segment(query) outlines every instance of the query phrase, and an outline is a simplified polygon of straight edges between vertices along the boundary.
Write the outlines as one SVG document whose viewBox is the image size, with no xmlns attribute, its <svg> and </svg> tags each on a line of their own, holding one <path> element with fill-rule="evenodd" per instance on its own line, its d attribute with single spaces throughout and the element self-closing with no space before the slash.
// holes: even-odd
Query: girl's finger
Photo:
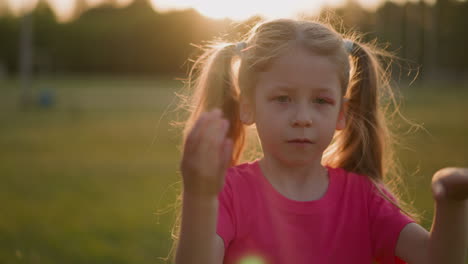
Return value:
<svg viewBox="0 0 468 264">
<path fill-rule="evenodd" d="M 229 128 L 229 123 L 227 120 L 223 119 L 221 123 L 221 127 L 218 134 L 216 139 L 212 146 L 212 151 L 217 154 L 215 158 L 218 163 L 218 169 L 223 170 L 225 166 L 225 155 L 226 147 L 230 146 L 226 146 L 227 134 L 227 132 Z"/>
<path fill-rule="evenodd" d="M 432 189 L 434 196 L 436 200 L 440 200 L 444 198 L 446 195 L 446 191 L 444 185 L 440 182 L 436 182 L 432 184 Z"/>
<path fill-rule="evenodd" d="M 221 117 L 220 111 L 213 111 L 210 120 L 205 125 L 202 132 L 203 135 L 201 136 L 202 146 L 199 148 L 203 148 L 203 153 L 213 153 L 214 155 L 218 155 L 220 151 L 220 146 L 225 136 L 227 127 L 227 121 Z"/>
<path fill-rule="evenodd" d="M 459 201 L 468 199 L 468 169 L 456 168 L 446 168 L 436 173 L 436 180 L 433 184 L 433 190 L 435 195 L 440 198 L 442 196 L 451 200 L 457 200 Z"/>
<path fill-rule="evenodd" d="M 199 132 L 200 129 L 205 122 L 206 122 L 207 116 L 205 113 L 202 113 L 198 120 L 195 123 L 188 134 L 186 139 L 185 142 L 187 144 L 192 144 L 198 142 Z"/>
<path fill-rule="evenodd" d="M 219 154 L 222 150 L 223 141 L 225 140 L 227 132 L 229 125 L 228 121 L 224 119 L 218 119 L 215 128 L 216 129 L 214 132 L 212 146 Z"/>
<path fill-rule="evenodd" d="M 190 153 L 195 151 L 201 141 L 201 136 L 203 135 L 203 131 L 204 129 L 210 121 L 212 117 L 215 113 L 211 112 L 205 112 L 200 115 L 200 117 L 195 123 L 191 130 L 187 136 L 186 140 L 185 145 L 186 152 Z"/>
</svg>

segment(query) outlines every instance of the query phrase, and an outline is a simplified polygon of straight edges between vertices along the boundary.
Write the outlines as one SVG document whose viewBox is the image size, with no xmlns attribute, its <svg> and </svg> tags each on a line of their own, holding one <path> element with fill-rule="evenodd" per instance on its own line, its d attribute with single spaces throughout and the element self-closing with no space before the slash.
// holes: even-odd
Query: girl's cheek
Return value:
<svg viewBox="0 0 468 264">
<path fill-rule="evenodd" d="M 314 104 L 313 106 L 314 110 L 321 112 L 321 113 L 329 115 L 334 113 L 334 106 L 330 104 Z"/>
<path fill-rule="evenodd" d="M 280 102 L 272 100 L 268 103 L 270 107 L 271 108 L 278 111 L 283 111 L 289 108 L 291 108 L 291 103 L 289 102 Z"/>
</svg>

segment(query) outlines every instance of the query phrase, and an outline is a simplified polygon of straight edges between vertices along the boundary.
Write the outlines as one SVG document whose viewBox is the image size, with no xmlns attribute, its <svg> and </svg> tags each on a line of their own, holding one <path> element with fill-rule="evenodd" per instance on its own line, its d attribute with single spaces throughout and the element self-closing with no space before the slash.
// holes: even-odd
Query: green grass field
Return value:
<svg viewBox="0 0 468 264">
<path fill-rule="evenodd" d="M 35 80 L 33 87 L 35 92 L 46 89 L 56 92 L 56 105 L 49 109 L 36 107 L 25 109 L 19 108 L 19 83 L 15 81 L 0 81 L 0 263 L 163 263 L 157 258 L 166 256 L 171 245 L 170 232 L 174 218 L 174 210 L 163 214 L 156 213 L 170 208 L 180 184 L 173 185 L 179 180 L 178 168 L 180 132 L 167 124 L 174 118 L 174 93 L 181 88 L 181 83 L 167 78 L 142 78 L 70 77 L 66 78 Z M 468 166 L 468 145 L 466 137 L 468 129 L 468 91 L 462 86 L 447 87 L 403 88 L 406 98 L 402 110 L 406 117 L 423 125 L 429 133 L 420 130 L 407 135 L 402 141 L 406 147 L 399 150 L 398 155 L 404 167 L 411 198 L 425 218 L 422 224 L 429 229 L 432 219 L 432 201 L 429 185 L 432 173 L 445 166 Z"/>
</svg>

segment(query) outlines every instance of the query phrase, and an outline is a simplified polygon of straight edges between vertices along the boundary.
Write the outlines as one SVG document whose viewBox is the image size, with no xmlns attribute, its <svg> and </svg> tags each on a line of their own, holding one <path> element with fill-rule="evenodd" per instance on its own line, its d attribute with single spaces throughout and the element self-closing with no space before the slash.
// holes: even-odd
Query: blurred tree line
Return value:
<svg viewBox="0 0 468 264">
<path fill-rule="evenodd" d="M 51 8 L 42 0 L 30 15 L 33 29 L 33 73 L 38 74 L 69 73 L 123 74 L 164 74 L 185 73 L 187 69 L 187 58 L 194 55 L 195 49 L 192 44 L 198 45 L 217 36 L 225 35 L 229 40 L 246 32 L 251 24 L 261 18 L 253 17 L 242 25 L 229 19 L 217 20 L 206 18 L 192 9 L 165 13 L 154 12 L 147 0 L 136 0 L 125 8 L 116 8 L 109 4 L 90 9 L 83 9 L 77 18 L 67 23 L 58 23 Z M 423 1 L 400 4 L 386 2 L 374 11 L 368 11 L 352 0 L 348 0 L 344 6 L 331 10 L 343 20 L 344 27 L 366 33 L 365 40 L 371 40 L 378 37 L 379 43 L 389 43 L 389 49 L 410 62 L 412 69 L 421 66 L 418 73 L 424 77 L 464 79 L 468 68 L 468 54 L 465 50 L 465 45 L 468 41 L 466 31 L 468 27 L 468 2 L 455 0 L 439 0 L 434 4 L 430 5 Z M 21 19 L 4 13 L 0 18 L 0 70 L 9 75 L 17 75 L 19 66 Z M 323 13 L 330 12 L 329 8 L 323 8 Z"/>
</svg>

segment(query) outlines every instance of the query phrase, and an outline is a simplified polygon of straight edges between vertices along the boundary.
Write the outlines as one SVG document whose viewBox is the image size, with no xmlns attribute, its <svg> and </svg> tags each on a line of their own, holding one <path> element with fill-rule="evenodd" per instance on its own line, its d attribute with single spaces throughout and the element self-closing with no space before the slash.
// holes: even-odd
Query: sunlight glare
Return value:
<svg viewBox="0 0 468 264">
<path fill-rule="evenodd" d="M 94 7 L 98 6 L 107 2 L 109 2 L 109 0 L 85 0 L 88 6 L 93 7 Z M 118 7 L 123 7 L 129 5 L 134 0 L 113 0 L 112 2 Z"/>
<path fill-rule="evenodd" d="M 324 0 L 317 0 L 313 1 L 307 0 L 292 0 L 283 5 L 273 4 L 268 0 L 259 0 L 255 1 L 247 0 L 239 0 L 235 1 L 229 0 L 220 0 L 216 1 L 208 0 L 151 0 L 151 3 L 154 9 L 160 12 L 164 12 L 172 10 L 178 10 L 192 7 L 202 14 L 212 18 L 229 18 L 237 20 L 242 20 L 250 17 L 254 15 L 261 15 L 268 18 L 287 17 L 291 17 L 301 13 L 305 13 L 311 15 L 317 14 L 324 3 L 328 1 Z M 340 2 L 344 0 L 333 0 L 336 2 Z"/>
<path fill-rule="evenodd" d="M 57 17 L 58 21 L 62 22 L 66 22 L 73 18 L 75 11 L 77 0 L 45 0 L 51 7 Z M 18 16 L 27 13 L 34 9 L 41 0 L 0 0 L 0 1 L 4 1 L 5 6 L 13 15 Z M 85 4 L 90 7 L 95 7 L 110 1 L 108 0 L 84 0 Z M 124 7 L 128 5 L 135 0 L 111 0 L 118 7 Z"/>
<path fill-rule="evenodd" d="M 13 1 L 9 0 L 11 1 L 7 1 L 6 5 L 9 10 L 15 15 L 21 15 L 25 13 L 29 12 L 35 8 L 38 3 L 39 0 L 19 0 Z"/>
<path fill-rule="evenodd" d="M 85 0 L 86 4 L 90 7 L 94 7 L 99 5 L 103 3 L 106 0 Z"/>
<path fill-rule="evenodd" d="M 323 6 L 334 8 L 344 5 L 348 0 L 290 0 L 281 4 L 274 4 L 269 0 L 258 0 L 254 1 L 250 0 L 189 0 L 148 0 L 153 8 L 158 12 L 168 12 L 174 10 L 179 10 L 193 8 L 203 15 L 209 17 L 217 19 L 228 18 L 236 20 L 244 20 L 255 15 L 259 15 L 266 18 L 295 17 L 299 15 L 306 15 L 310 16 L 317 15 Z M 65 22 L 73 18 L 74 12 L 78 1 L 83 1 L 90 7 L 100 6 L 100 4 L 112 2 L 118 7 L 123 7 L 130 4 L 135 0 L 44 0 L 49 3 L 56 14 L 58 21 Z M 40 0 L 6 0 L 6 8 L 16 15 L 20 15 L 30 11 L 37 5 Z M 354 0 L 360 5 L 369 10 L 375 10 L 384 0 Z M 402 4 L 407 1 L 415 2 L 420 0 L 390 0 L 393 2 Z M 433 3 L 437 0 L 425 0 L 429 4 Z"/>
<path fill-rule="evenodd" d="M 72 18 L 73 15 L 75 10 L 76 2 L 75 0 L 47 0 L 48 2 L 51 6 L 55 13 L 57 17 L 57 20 L 61 22 L 65 22 Z"/>
<path fill-rule="evenodd" d="M 381 3 L 383 1 L 377 0 L 358 0 L 357 2 L 363 7 L 368 10 L 376 10 Z"/>
<path fill-rule="evenodd" d="M 122 7 L 124 7 L 128 5 L 134 1 L 132 0 L 115 0 L 115 1 L 117 5 L 117 6 Z"/>
</svg>

